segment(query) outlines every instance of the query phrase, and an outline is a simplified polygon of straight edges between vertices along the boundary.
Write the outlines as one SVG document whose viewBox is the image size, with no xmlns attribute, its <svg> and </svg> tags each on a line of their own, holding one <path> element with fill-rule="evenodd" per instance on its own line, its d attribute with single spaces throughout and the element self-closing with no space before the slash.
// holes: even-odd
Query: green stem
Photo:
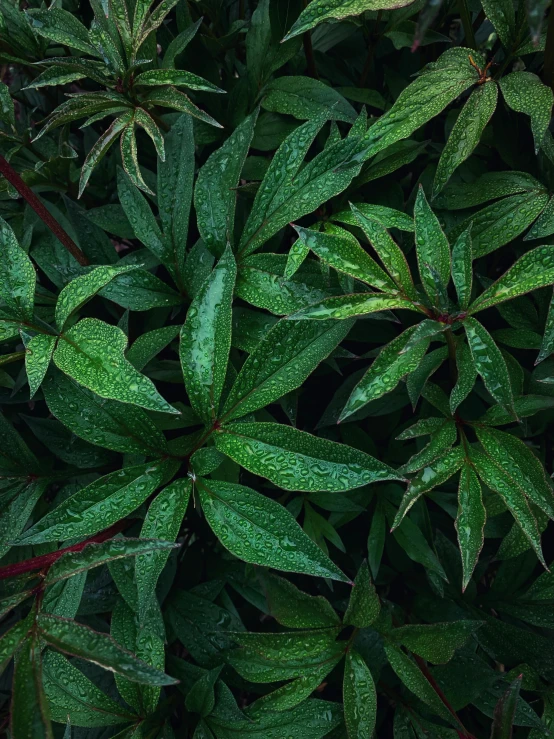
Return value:
<svg viewBox="0 0 554 739">
<path fill-rule="evenodd" d="M 459 0 L 459 10 L 464 30 L 466 44 L 469 48 L 476 49 L 476 44 L 470 12 L 467 4 L 467 0 Z"/>
</svg>

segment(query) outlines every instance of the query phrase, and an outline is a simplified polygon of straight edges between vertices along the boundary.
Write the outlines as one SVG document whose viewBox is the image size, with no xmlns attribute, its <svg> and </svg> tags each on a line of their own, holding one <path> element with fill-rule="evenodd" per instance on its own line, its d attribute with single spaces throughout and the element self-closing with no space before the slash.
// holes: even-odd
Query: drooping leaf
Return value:
<svg viewBox="0 0 554 739">
<path fill-rule="evenodd" d="M 354 581 L 347 609 L 343 619 L 343 623 L 358 628 L 364 628 L 371 625 L 379 616 L 380 608 L 380 602 L 370 577 L 369 569 L 367 561 L 363 561 Z"/>
<path fill-rule="evenodd" d="M 25 344 L 25 365 L 29 386 L 29 396 L 31 400 L 42 383 L 47 372 L 56 344 L 57 337 L 53 335 L 43 334 L 37 334 Z"/>
<path fill-rule="evenodd" d="M 435 306 L 439 302 L 440 296 L 437 292 L 437 285 L 433 273 L 437 274 L 442 285 L 445 289 L 450 281 L 451 263 L 450 247 L 437 218 L 429 206 L 422 187 L 420 185 L 414 208 L 415 236 L 418 264 L 421 280 L 426 293 Z"/>
<path fill-rule="evenodd" d="M 11 731 L 14 736 L 29 737 L 36 739 L 53 739 L 53 734 L 48 706 L 42 683 L 41 649 L 35 636 L 28 638 L 23 644 L 18 655 L 15 666 L 11 710 Z"/>
<path fill-rule="evenodd" d="M 372 736 L 375 728 L 377 709 L 377 697 L 373 678 L 370 671 L 362 657 L 355 649 L 350 649 L 346 655 L 343 689 L 343 696 L 346 728 L 348 739 L 365 739 Z"/>
<path fill-rule="evenodd" d="M 542 145 L 545 133 L 550 122 L 554 100 L 554 96 L 551 88 L 541 82 L 538 76 L 529 72 L 517 71 L 503 77 L 500 82 L 500 87 L 507 104 L 516 112 L 525 113 L 530 117 L 535 146 L 535 153 L 537 153 Z M 507 0 L 504 4 L 514 7 Z"/>
<path fill-rule="evenodd" d="M 507 0 L 498 0 L 498 3 L 491 0 L 484 0 L 483 4 L 483 8 L 488 18 L 490 19 L 504 46 L 509 47 L 514 35 L 516 31 L 516 18 L 513 4 Z"/>
<path fill-rule="evenodd" d="M 136 405 L 153 410 L 172 413 L 178 412 L 163 399 L 150 379 L 141 374 L 125 359 L 124 352 L 127 346 L 127 338 L 121 329 L 94 318 L 85 318 L 66 332 L 61 338 L 53 355 L 54 361 L 58 368 L 78 382 L 102 397 Z"/>
<path fill-rule="evenodd" d="M 484 528 L 486 520 L 486 513 L 483 502 L 480 482 L 471 465 L 466 463 L 461 468 L 458 492 L 458 511 L 455 524 L 462 561 L 463 573 L 462 590 L 466 588 L 471 578 L 479 557 L 484 541 Z"/>
<path fill-rule="evenodd" d="M 215 438 L 217 448 L 253 473 L 267 478 L 280 487 L 288 490 L 321 491 L 345 491 L 380 480 L 399 479 L 398 475 L 390 468 L 369 455 L 350 447 L 318 437 L 281 424 L 269 423 L 233 423 L 222 428 Z"/>
<path fill-rule="evenodd" d="M 486 387 L 496 401 L 509 410 L 513 409 L 513 394 L 507 366 L 503 356 L 486 329 L 475 319 L 471 317 L 464 320 L 464 326 L 475 369 L 482 377 Z"/>
<path fill-rule="evenodd" d="M 197 479 L 198 490 L 204 513 L 209 524 L 224 546 L 236 556 L 248 562 L 289 572 L 299 572 L 316 576 L 322 576 L 341 581 L 347 581 L 346 577 L 302 530 L 288 511 L 278 503 L 244 486 L 213 480 Z"/>
<path fill-rule="evenodd" d="M 20 319 L 24 322 L 32 320 L 36 277 L 35 271 L 31 261 L 25 252 L 18 243 L 10 226 L 0 217 L 0 266 L 2 273 L 2 278 L 0 282 L 0 296 L 11 317 Z"/>
</svg>

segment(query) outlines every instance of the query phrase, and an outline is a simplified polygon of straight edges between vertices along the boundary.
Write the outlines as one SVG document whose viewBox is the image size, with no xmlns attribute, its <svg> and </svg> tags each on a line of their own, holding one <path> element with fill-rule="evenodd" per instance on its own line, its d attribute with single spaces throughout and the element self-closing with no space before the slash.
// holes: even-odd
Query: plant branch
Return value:
<svg viewBox="0 0 554 739">
<path fill-rule="evenodd" d="M 464 31 L 466 44 L 469 48 L 476 49 L 476 43 L 471 18 L 471 14 L 466 0 L 459 0 L 459 10 Z"/>
<path fill-rule="evenodd" d="M 36 195 L 4 157 L 0 155 L 0 172 L 17 191 L 21 196 L 78 262 L 82 266 L 86 266 L 90 263 L 87 258 L 67 233 L 48 211 L 44 205 Z"/>
</svg>

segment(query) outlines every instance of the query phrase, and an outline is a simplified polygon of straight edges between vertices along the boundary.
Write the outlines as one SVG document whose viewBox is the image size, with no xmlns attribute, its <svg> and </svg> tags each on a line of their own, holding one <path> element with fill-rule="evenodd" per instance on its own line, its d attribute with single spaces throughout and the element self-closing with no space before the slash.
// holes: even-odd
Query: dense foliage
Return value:
<svg viewBox="0 0 554 739">
<path fill-rule="evenodd" d="M 554 76 L 554 15 L 547 0 L 166 0 L 55 0 L 50 4 L 0 0 L 0 667 L 0 733 L 14 739 L 173 739 L 371 739 L 501 739 L 548 736 L 554 721 L 554 582 L 552 545 L 554 426 L 554 139 L 550 130 Z"/>
</svg>

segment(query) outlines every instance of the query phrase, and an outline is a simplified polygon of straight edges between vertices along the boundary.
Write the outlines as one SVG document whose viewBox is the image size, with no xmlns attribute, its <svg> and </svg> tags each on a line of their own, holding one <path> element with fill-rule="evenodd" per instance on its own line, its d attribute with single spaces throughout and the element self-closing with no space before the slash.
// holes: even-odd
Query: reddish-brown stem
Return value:
<svg viewBox="0 0 554 739">
<path fill-rule="evenodd" d="M 460 739 L 476 739 L 465 728 L 458 716 L 434 678 L 429 669 L 425 661 L 418 655 L 413 655 L 421 671 L 447 709 L 453 716 L 460 728 L 456 729 Z"/>
<path fill-rule="evenodd" d="M 18 576 L 22 574 L 36 570 L 41 570 L 49 567 L 63 555 L 69 552 L 78 552 L 85 548 L 88 544 L 95 543 L 101 543 L 113 537 L 129 525 L 129 520 L 121 520 L 104 531 L 99 533 L 83 542 L 61 549 L 51 553 L 25 560 L 21 562 L 7 565 L 0 567 L 0 580 Z"/>
<path fill-rule="evenodd" d="M 88 259 L 57 221 L 53 218 L 44 205 L 36 195 L 22 179 L 5 158 L 0 155 L 0 172 L 17 191 L 42 220 L 77 261 L 80 265 L 85 266 L 89 264 Z"/>
</svg>

